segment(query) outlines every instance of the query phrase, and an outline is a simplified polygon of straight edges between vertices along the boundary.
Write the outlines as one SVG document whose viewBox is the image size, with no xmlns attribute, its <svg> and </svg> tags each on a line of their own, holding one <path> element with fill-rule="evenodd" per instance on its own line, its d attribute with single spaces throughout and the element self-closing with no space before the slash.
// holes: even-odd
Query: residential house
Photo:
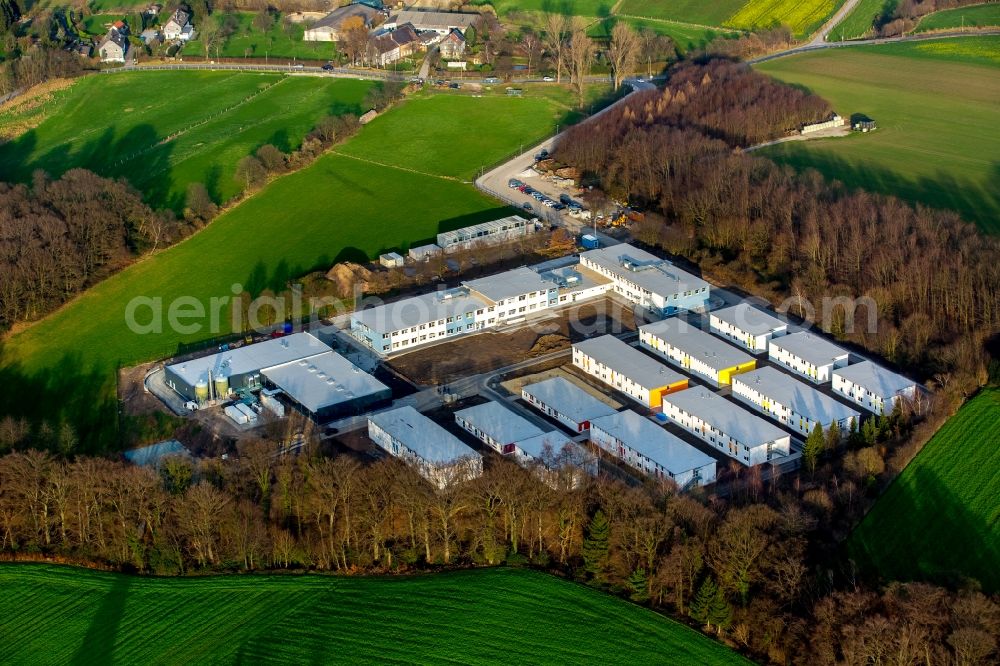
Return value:
<svg viewBox="0 0 1000 666">
<path fill-rule="evenodd" d="M 112 28 L 98 45 L 98 53 L 102 62 L 111 63 L 124 63 L 129 49 L 129 44 L 127 38 L 120 32 L 116 29 Z"/>
<path fill-rule="evenodd" d="M 770 314 L 747 303 L 743 302 L 737 305 L 710 312 L 710 331 L 743 347 L 755 354 L 767 353 L 770 339 L 785 335 L 787 331 L 787 323 Z"/>
<path fill-rule="evenodd" d="M 825 338 L 809 332 L 805 331 L 770 340 L 768 354 L 771 361 L 784 367 L 819 384 L 829 382 L 833 370 L 847 366 L 849 362 L 849 353 Z"/>
<path fill-rule="evenodd" d="M 442 59 L 456 59 L 460 58 L 464 55 L 466 46 L 466 38 L 461 30 L 454 28 L 441 40 L 439 49 Z"/>
<path fill-rule="evenodd" d="M 917 388 L 916 382 L 896 373 L 890 371 L 870 361 L 866 361 L 832 371 L 832 390 L 876 414 L 891 413 L 900 399 L 912 399 L 916 396 Z"/>
<path fill-rule="evenodd" d="M 860 413 L 837 400 L 773 367 L 767 366 L 734 377 L 732 383 L 732 396 L 771 417 L 804 436 L 808 436 L 818 424 L 826 432 L 835 422 L 843 435 L 848 433 L 852 423 L 859 425 Z"/>
<path fill-rule="evenodd" d="M 389 30 L 395 30 L 407 23 L 420 32 L 432 30 L 444 36 L 448 35 L 453 30 L 458 30 L 464 33 L 469 27 L 478 23 L 482 17 L 479 13 L 459 12 L 426 11 L 414 9 L 400 11 L 389 18 L 384 26 Z"/>
<path fill-rule="evenodd" d="M 165 39 L 171 41 L 175 40 L 188 41 L 193 35 L 193 29 L 190 20 L 191 17 L 189 13 L 181 9 L 177 9 L 163 26 L 163 34 Z"/>
<path fill-rule="evenodd" d="M 344 37 L 342 30 L 346 21 L 356 18 L 360 19 L 364 28 L 369 31 L 376 23 L 381 14 L 379 9 L 360 3 L 355 3 L 334 10 L 321 19 L 315 22 L 304 31 L 303 37 L 304 41 L 311 41 L 328 42 L 341 41 Z"/>
<path fill-rule="evenodd" d="M 371 37 L 369 41 L 370 62 L 374 65 L 384 67 L 409 56 L 418 51 L 421 46 L 421 42 L 414 27 L 409 24 L 404 24 L 389 32 Z"/>
</svg>

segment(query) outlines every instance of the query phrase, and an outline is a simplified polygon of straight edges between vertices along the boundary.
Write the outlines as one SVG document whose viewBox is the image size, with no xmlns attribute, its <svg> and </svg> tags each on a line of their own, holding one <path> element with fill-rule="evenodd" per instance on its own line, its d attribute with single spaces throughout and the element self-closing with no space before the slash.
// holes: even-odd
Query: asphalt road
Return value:
<svg viewBox="0 0 1000 666">
<path fill-rule="evenodd" d="M 780 58 L 821 49 L 848 47 L 860 45 L 877 45 L 916 41 L 925 41 L 949 38 L 991 36 L 1000 35 L 1000 30 L 987 30 L 983 31 L 960 31 L 909 35 L 891 38 L 881 38 L 815 43 L 815 39 L 806 45 L 748 60 L 748 64 L 756 64 Z"/>
</svg>

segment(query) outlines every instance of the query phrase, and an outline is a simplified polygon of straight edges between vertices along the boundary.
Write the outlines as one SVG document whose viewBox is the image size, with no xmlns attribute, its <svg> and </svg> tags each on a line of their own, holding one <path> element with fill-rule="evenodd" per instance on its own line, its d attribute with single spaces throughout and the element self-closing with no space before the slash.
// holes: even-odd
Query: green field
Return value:
<svg viewBox="0 0 1000 666">
<path fill-rule="evenodd" d="M 361 111 L 361 103 L 371 84 L 359 81 L 230 72 L 137 72 L 84 77 L 53 100 L 46 120 L 14 141 L 0 145 L 0 171 L 6 178 L 27 181 L 36 168 L 57 176 L 72 167 L 85 167 L 105 176 L 124 177 L 144 193 L 151 206 L 182 210 L 187 185 L 191 182 L 203 182 L 218 203 L 229 199 L 242 189 L 234 177 L 237 161 L 269 142 L 286 151 L 297 148 L 303 136 L 325 115 Z M 0 114 L 0 125 L 18 121 Z"/>
<path fill-rule="evenodd" d="M 111 11 L 112 10 L 128 10 L 143 9 L 153 3 L 149 0 L 89 0 L 86 5 L 95 13 Z M 48 2 L 52 4 L 51 0 Z"/>
<path fill-rule="evenodd" d="M 611 29 L 616 21 L 624 21 L 638 31 L 649 30 L 657 34 L 669 36 L 673 41 L 677 49 L 682 53 L 703 47 L 710 42 L 720 36 L 735 36 L 737 33 L 720 29 L 698 26 L 675 21 L 631 18 L 614 18 L 595 23 L 588 28 L 588 35 L 594 38 L 605 40 L 609 38 Z"/>
<path fill-rule="evenodd" d="M 749 30 L 762 29 L 779 25 L 787 25 L 797 37 L 806 37 L 820 28 L 828 17 L 832 15 L 844 0 L 750 0 L 724 22 L 725 26 Z"/>
<path fill-rule="evenodd" d="M 178 345 L 214 337 L 207 329 L 184 334 L 165 328 L 163 333 L 139 335 L 128 330 L 124 316 L 126 305 L 137 296 L 161 298 L 165 308 L 178 297 L 191 296 L 207 306 L 209 297 L 228 297 L 237 282 L 256 295 L 264 288 L 281 289 L 288 279 L 344 259 L 357 260 L 432 237 L 439 231 L 507 215 L 509 211 L 453 177 L 471 175 L 481 163 L 492 164 L 518 148 L 521 137 L 504 132 L 509 141 L 472 142 L 468 137 L 486 137 L 491 120 L 502 113 L 519 119 L 520 126 L 543 134 L 561 109 L 554 102 L 487 96 L 442 95 L 439 99 L 409 101 L 368 126 L 338 150 L 344 153 L 326 155 L 302 171 L 280 178 L 194 236 L 135 265 L 97 285 L 71 303 L 7 341 L 0 370 L 0 406 L 37 418 L 59 412 L 90 434 L 83 444 L 84 451 L 106 450 L 114 446 L 114 368 L 175 354 Z M 399 147 L 405 128 L 419 128 L 429 119 L 428 107 L 440 114 L 436 124 L 422 127 L 441 145 L 428 147 L 422 157 Z M 49 398 L 25 402 L 17 399 L 25 393 Z M 420 165 L 422 174 L 408 169 Z"/>
<path fill-rule="evenodd" d="M 874 22 L 878 17 L 890 15 L 897 5 L 899 0 L 860 0 L 853 10 L 836 26 L 830 39 L 853 39 L 871 36 Z"/>
<path fill-rule="evenodd" d="M 708 26 L 720 26 L 744 5 L 745 0 L 717 0 L 710 2 L 702 0 L 623 0 L 617 11 L 622 15 L 656 19 L 664 19 Z"/>
<path fill-rule="evenodd" d="M 536 12 L 557 13 L 569 16 L 600 17 L 609 16 L 616 0 L 474 0 L 469 4 L 481 6 L 492 6 L 498 15 L 502 16 L 514 12 Z"/>
<path fill-rule="evenodd" d="M 800 169 L 811 167 L 850 186 L 899 196 L 905 199 L 935 207 L 955 210 L 988 233 L 1000 233 L 1000 190 L 996 188 L 997 166 L 1000 161 L 1000 134 L 996 130 L 996 105 L 1000 95 L 1000 37 L 967 38 L 835 49 L 798 55 L 763 63 L 758 69 L 782 80 L 805 87 L 831 101 L 840 115 L 865 114 L 878 122 L 877 132 L 843 138 L 781 143 L 760 153 Z"/>
<path fill-rule="evenodd" d="M 313 576 L 241 576 L 171 579 L 142 578 L 42 565 L 0 565 L 0 649 L 7 664 L 119 663 L 315 663 L 576 663 L 607 663 L 610 654 L 616 663 L 727 664 L 749 664 L 741 656 L 684 625 L 600 592 L 541 573 L 511 569 L 489 569 L 396 578 Z"/>
<path fill-rule="evenodd" d="M 268 32 L 262 33 L 253 28 L 252 23 L 255 14 L 248 12 L 236 12 L 231 15 L 237 20 L 237 27 L 234 33 L 219 45 L 218 50 L 213 46 L 210 51 L 210 57 L 240 58 L 247 57 L 264 59 L 273 57 L 277 63 L 283 58 L 295 58 L 308 60 L 325 61 L 334 58 L 337 52 L 336 45 L 332 43 L 316 42 L 307 42 L 303 41 L 304 24 L 293 24 L 290 30 L 286 31 L 280 20 L 276 21 Z M 205 56 L 204 45 L 197 37 L 188 43 L 183 50 L 182 55 Z"/>
<path fill-rule="evenodd" d="M 849 553 L 862 567 L 888 580 L 931 579 L 952 579 L 958 575 L 976 577 L 990 593 L 1000 590 L 1000 501 L 1000 475 L 996 474 L 997 444 L 1000 440 L 1000 389 L 985 390 L 967 404 L 941 428 L 878 501 L 848 540 Z"/>
<path fill-rule="evenodd" d="M 1000 3 L 995 3 L 957 8 L 937 12 L 924 16 L 917 25 L 915 32 L 976 27 L 995 27 L 1000 26 Z"/>
</svg>

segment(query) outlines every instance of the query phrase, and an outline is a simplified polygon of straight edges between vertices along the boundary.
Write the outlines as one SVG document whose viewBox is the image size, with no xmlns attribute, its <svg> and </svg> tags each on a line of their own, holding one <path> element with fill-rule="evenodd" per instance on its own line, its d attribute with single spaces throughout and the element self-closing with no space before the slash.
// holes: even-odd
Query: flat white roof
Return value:
<svg viewBox="0 0 1000 666">
<path fill-rule="evenodd" d="M 602 285 L 610 285 L 610 279 L 578 264 L 552 268 L 539 272 L 542 278 L 558 287 L 561 293 L 568 293 L 585 290 Z"/>
<path fill-rule="evenodd" d="M 690 445 L 658 425 L 634 411 L 630 410 L 595 419 L 591 424 L 592 429 L 596 428 L 618 439 L 626 445 L 676 475 L 714 463 L 715 459 Z"/>
<path fill-rule="evenodd" d="M 442 291 L 437 291 L 388 303 L 354 313 L 353 317 L 373 330 L 385 333 L 456 316 L 463 316 L 490 305 L 480 297 L 469 293 L 467 289 L 460 287 Z"/>
<path fill-rule="evenodd" d="M 534 397 L 537 401 L 550 407 L 563 416 L 577 423 L 614 413 L 617 411 L 606 403 L 594 397 L 584 390 L 563 377 L 556 376 L 522 388 L 523 392 Z"/>
<path fill-rule="evenodd" d="M 389 390 L 384 384 L 359 368 L 336 352 L 331 351 L 324 354 L 266 369 L 262 374 L 305 408 L 315 413 L 320 409 Z"/>
<path fill-rule="evenodd" d="M 663 387 L 678 382 L 687 380 L 685 376 L 610 334 L 588 339 L 572 345 L 572 346 L 596 361 L 626 376 L 640 386 L 648 390 Z"/>
<path fill-rule="evenodd" d="M 462 418 L 492 438 L 496 441 L 507 444 L 543 434 L 542 430 L 529 421 L 495 400 L 485 403 L 464 409 L 455 412 L 455 416 Z"/>
<path fill-rule="evenodd" d="M 332 349 L 308 332 L 299 332 L 230 350 L 180 362 L 167 366 L 171 371 L 193 387 L 199 381 L 207 381 L 210 370 L 213 377 L 239 375 L 257 372 L 263 369 L 329 352 Z"/>
<path fill-rule="evenodd" d="M 713 369 L 719 370 L 755 361 L 753 357 L 714 335 L 700 329 L 677 317 L 671 317 L 664 320 L 641 326 L 640 330 L 662 340 L 679 349 L 690 356 L 703 362 Z"/>
<path fill-rule="evenodd" d="M 786 351 L 816 366 L 826 365 L 832 363 L 837 359 L 848 356 L 848 351 L 834 344 L 825 338 L 806 331 L 802 331 L 771 340 L 770 345 Z"/>
<path fill-rule="evenodd" d="M 437 234 L 437 244 L 442 248 L 455 243 L 474 242 L 479 239 L 488 239 L 494 235 L 502 236 L 511 231 L 523 230 L 530 221 L 518 215 L 512 215 L 503 218 Z"/>
<path fill-rule="evenodd" d="M 656 256 L 627 244 L 620 244 L 592 250 L 582 253 L 581 257 L 593 262 L 598 265 L 652 293 L 664 296 L 668 296 L 689 291 L 696 291 L 710 287 L 709 283 L 698 277 L 691 274 Z"/>
<path fill-rule="evenodd" d="M 489 276 L 463 282 L 466 287 L 477 292 L 495 302 L 519 296 L 527 293 L 539 291 L 547 291 L 555 286 L 527 267 L 522 267 Z"/>
<path fill-rule="evenodd" d="M 881 397 L 890 397 L 902 391 L 916 386 L 916 382 L 904 376 L 886 369 L 870 361 L 865 361 L 834 370 L 833 374 L 841 377 Z"/>
<path fill-rule="evenodd" d="M 751 448 L 788 437 L 788 433 L 758 416 L 701 386 L 697 386 L 663 396 L 663 401 L 699 418 L 726 435 Z"/>
<path fill-rule="evenodd" d="M 418 247 L 410 248 L 408 254 L 412 257 L 421 257 L 435 255 L 441 252 L 442 248 L 435 244 L 426 244 Z"/>
<path fill-rule="evenodd" d="M 370 415 L 367 419 L 379 427 L 427 462 L 434 464 L 447 464 L 465 457 L 480 458 L 480 454 L 473 450 L 432 420 L 416 411 L 411 405 Z"/>
<path fill-rule="evenodd" d="M 748 303 L 743 302 L 736 305 L 711 312 L 710 316 L 753 335 L 760 335 L 778 330 L 787 329 L 787 323 L 763 310 L 753 306 Z"/>
<path fill-rule="evenodd" d="M 587 452 L 565 435 L 557 431 L 552 431 L 539 434 L 516 442 L 517 447 L 533 458 L 544 461 L 548 457 L 557 460 L 565 448 L 569 446 L 575 459 L 582 458 Z"/>
<path fill-rule="evenodd" d="M 742 384 L 810 419 L 822 423 L 828 423 L 832 421 L 840 421 L 851 417 L 860 418 L 859 412 L 820 391 L 797 380 L 773 367 L 767 366 L 733 377 L 733 384 Z"/>
</svg>

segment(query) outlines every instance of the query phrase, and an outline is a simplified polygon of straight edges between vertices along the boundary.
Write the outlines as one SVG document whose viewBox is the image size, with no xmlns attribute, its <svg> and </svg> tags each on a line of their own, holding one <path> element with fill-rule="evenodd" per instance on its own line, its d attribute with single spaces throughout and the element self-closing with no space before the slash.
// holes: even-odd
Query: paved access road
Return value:
<svg viewBox="0 0 1000 666">
<path fill-rule="evenodd" d="M 889 38 L 878 38 L 857 40 L 826 42 L 816 43 L 815 39 L 808 44 L 783 51 L 762 56 L 746 61 L 749 65 L 756 64 L 779 58 L 822 49 L 848 47 L 860 45 L 877 45 L 916 41 L 925 41 L 949 38 L 992 36 L 1000 35 L 1000 30 L 986 30 L 982 31 L 962 31 L 918 34 Z M 832 24 L 830 30 L 836 25 Z"/>
</svg>

